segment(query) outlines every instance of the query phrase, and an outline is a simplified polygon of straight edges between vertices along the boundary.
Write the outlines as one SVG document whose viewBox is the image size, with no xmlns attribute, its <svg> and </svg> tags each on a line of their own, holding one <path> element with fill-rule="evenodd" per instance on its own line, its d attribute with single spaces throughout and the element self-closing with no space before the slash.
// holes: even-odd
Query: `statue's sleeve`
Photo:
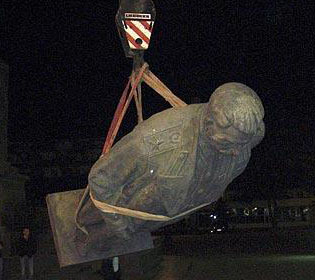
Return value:
<svg viewBox="0 0 315 280">
<path fill-rule="evenodd" d="M 132 181 L 140 176 L 145 166 L 144 153 L 141 148 L 143 138 L 137 132 L 133 132 L 127 135 L 114 145 L 109 154 L 102 157 L 95 163 L 90 172 L 88 180 L 91 191 L 94 197 L 98 200 L 111 204 L 115 204 L 119 197 L 124 186 L 131 183 Z"/>
</svg>

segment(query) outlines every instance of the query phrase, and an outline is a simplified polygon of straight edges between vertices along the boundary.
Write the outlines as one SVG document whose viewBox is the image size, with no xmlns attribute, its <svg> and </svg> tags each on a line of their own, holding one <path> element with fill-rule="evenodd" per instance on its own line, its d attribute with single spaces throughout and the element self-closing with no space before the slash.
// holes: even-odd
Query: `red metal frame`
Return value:
<svg viewBox="0 0 315 280">
<path fill-rule="evenodd" d="M 129 79 L 128 83 L 124 90 L 117 107 L 109 130 L 107 134 L 105 142 L 103 148 L 102 155 L 107 154 L 110 150 L 112 146 L 123 118 L 136 91 L 136 89 L 138 85 L 141 81 L 142 76 L 148 65 L 149 64 L 145 63 L 144 64 L 139 71 L 134 83 L 129 93 L 129 96 L 128 94 L 128 90 L 130 86 L 132 79 L 132 74 Z"/>
</svg>

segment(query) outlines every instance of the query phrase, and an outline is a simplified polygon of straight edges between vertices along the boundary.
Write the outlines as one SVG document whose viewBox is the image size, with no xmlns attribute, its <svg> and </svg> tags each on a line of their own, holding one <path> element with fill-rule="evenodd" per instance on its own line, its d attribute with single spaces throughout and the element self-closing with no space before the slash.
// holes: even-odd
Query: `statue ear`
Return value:
<svg viewBox="0 0 315 280">
<path fill-rule="evenodd" d="M 259 126 L 257 132 L 253 137 L 251 143 L 251 148 L 255 147 L 256 146 L 261 142 L 264 137 L 265 133 L 265 125 L 263 121 L 262 121 Z"/>
</svg>

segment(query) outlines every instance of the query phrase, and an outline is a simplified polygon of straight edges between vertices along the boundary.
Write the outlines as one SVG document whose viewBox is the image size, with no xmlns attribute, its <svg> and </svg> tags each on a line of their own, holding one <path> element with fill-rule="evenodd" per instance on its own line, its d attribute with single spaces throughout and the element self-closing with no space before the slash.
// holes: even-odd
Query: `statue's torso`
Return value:
<svg viewBox="0 0 315 280">
<path fill-rule="evenodd" d="M 137 181 L 136 179 L 136 184 L 142 185 L 138 197 L 133 198 L 133 202 L 129 206 L 138 210 L 147 211 L 151 213 L 173 216 L 203 204 L 213 202 L 220 198 L 228 184 L 245 169 L 250 157 L 250 148 L 245 148 L 238 156 L 224 155 L 219 153 L 210 148 L 206 140 L 201 137 L 200 127 L 203 109 L 203 104 L 193 106 L 191 110 L 179 110 L 177 114 L 164 115 L 160 118 L 147 123 L 145 128 L 140 129 L 143 136 L 143 146 L 146 156 L 142 158 L 143 173 Z M 155 213 L 164 208 L 165 212 Z"/>
<path fill-rule="evenodd" d="M 170 109 L 155 115 L 138 126 L 129 134 L 120 140 L 113 148 L 109 158 L 101 158 L 92 169 L 92 177 L 90 176 L 89 184 L 94 196 L 101 201 L 121 207 L 159 215 L 173 217 L 206 203 L 209 204 L 219 199 L 230 182 L 244 171 L 250 157 L 250 147 L 244 148 L 238 156 L 226 155 L 216 152 L 203 137 L 201 126 L 205 104 L 197 104 L 179 108 Z M 139 219 L 132 219 L 128 222 L 133 228 L 152 230 L 161 226 L 160 222 L 146 221 Z"/>
<path fill-rule="evenodd" d="M 207 143 L 201 143 L 198 147 L 196 167 L 195 168 L 195 175 L 190 185 L 190 195 L 186 201 L 189 209 L 205 203 L 211 203 L 219 199 L 230 182 L 244 171 L 250 159 L 250 148 L 246 147 L 236 156 L 222 154 L 213 150 L 209 147 L 205 147 Z"/>
</svg>

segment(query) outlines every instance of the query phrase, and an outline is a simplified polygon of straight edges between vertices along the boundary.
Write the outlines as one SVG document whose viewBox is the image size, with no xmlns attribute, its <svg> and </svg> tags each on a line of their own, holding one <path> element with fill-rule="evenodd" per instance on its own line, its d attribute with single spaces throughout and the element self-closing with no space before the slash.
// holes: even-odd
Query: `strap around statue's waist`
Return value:
<svg viewBox="0 0 315 280">
<path fill-rule="evenodd" d="M 104 213 L 117 214 L 130 217 L 141 219 L 143 220 L 154 221 L 166 222 L 180 218 L 193 212 L 197 210 L 210 204 L 211 203 L 205 203 L 194 208 L 186 211 L 173 217 L 170 217 L 162 215 L 158 215 L 131 209 L 116 206 L 108 204 L 104 202 L 102 202 L 94 198 L 91 191 L 90 192 L 90 197 L 93 203 L 96 207 L 97 208 Z"/>
</svg>

